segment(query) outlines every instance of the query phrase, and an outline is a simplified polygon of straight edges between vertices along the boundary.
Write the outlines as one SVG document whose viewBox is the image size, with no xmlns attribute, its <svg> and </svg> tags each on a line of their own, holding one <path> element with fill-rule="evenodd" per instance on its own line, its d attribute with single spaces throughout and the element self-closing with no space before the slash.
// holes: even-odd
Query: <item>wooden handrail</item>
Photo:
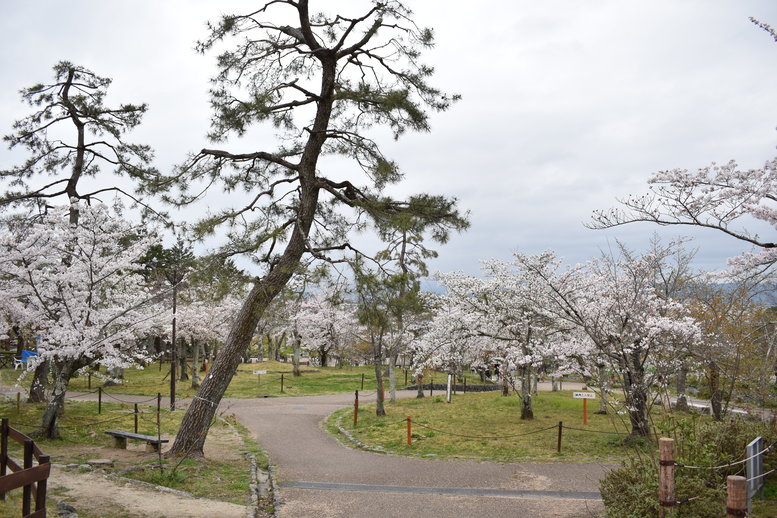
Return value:
<svg viewBox="0 0 777 518">
<path fill-rule="evenodd" d="M 0 499 L 5 500 L 5 494 L 14 489 L 23 487 L 22 508 L 22 518 L 46 518 L 46 502 L 47 482 L 51 468 L 50 457 L 42 453 L 31 438 L 10 426 L 8 418 L 2 418 L 0 425 Z M 8 441 L 9 437 L 24 447 L 23 467 L 8 456 Z M 35 501 L 35 512 L 31 510 L 33 496 Z M 33 466 L 33 458 L 38 462 L 38 466 Z M 10 468 L 11 474 L 6 473 Z"/>
</svg>

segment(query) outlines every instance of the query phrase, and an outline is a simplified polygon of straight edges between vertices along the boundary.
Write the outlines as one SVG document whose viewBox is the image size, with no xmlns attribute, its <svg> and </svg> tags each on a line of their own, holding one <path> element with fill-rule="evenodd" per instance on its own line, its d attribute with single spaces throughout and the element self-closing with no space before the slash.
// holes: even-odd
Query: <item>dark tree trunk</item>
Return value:
<svg viewBox="0 0 777 518">
<path fill-rule="evenodd" d="M 69 382 L 74 372 L 81 367 L 81 363 L 71 360 L 64 360 L 55 363 L 56 369 L 56 373 L 51 394 L 49 398 L 48 403 L 43 415 L 41 427 L 36 434 L 49 439 L 56 439 L 60 437 L 58 426 L 58 418 L 63 412 L 66 393 Z"/>
<path fill-rule="evenodd" d="M 191 388 L 198 388 L 200 385 L 199 371 L 200 363 L 200 352 L 201 344 L 196 341 L 197 340 L 192 339 L 191 342 L 192 351 Z"/>
<path fill-rule="evenodd" d="M 187 355 L 187 348 L 185 344 L 185 340 L 179 338 L 176 345 L 177 349 L 179 377 L 179 381 L 185 381 L 189 380 L 188 372 Z"/>
<path fill-rule="evenodd" d="M 417 390 L 417 394 L 416 398 L 423 398 L 425 397 L 423 389 L 423 375 L 419 373 L 416 377 Z"/>
<path fill-rule="evenodd" d="M 374 362 L 375 362 L 376 388 L 377 392 L 376 397 L 376 416 L 385 416 L 386 414 L 384 404 L 384 384 L 382 368 L 382 354 L 375 354 Z"/>
<path fill-rule="evenodd" d="M 686 394 L 687 376 L 687 367 L 684 361 L 677 375 L 676 384 L 677 397 L 675 407 L 676 410 L 683 412 L 688 412 L 689 408 Z"/>
<path fill-rule="evenodd" d="M 723 413 L 722 396 L 722 391 L 720 385 L 720 372 L 718 367 L 714 362 L 709 364 L 709 372 L 708 376 L 710 393 L 710 400 L 713 419 L 717 421 L 722 420 Z"/>
<path fill-rule="evenodd" d="M 28 402 L 33 403 L 42 403 L 47 399 L 45 394 L 48 384 L 49 364 L 49 360 L 42 360 L 36 367 L 33 375 L 28 398 Z"/>
<path fill-rule="evenodd" d="M 521 412 L 520 419 L 525 420 L 533 420 L 532 393 L 532 379 L 533 377 L 532 372 L 533 370 L 529 364 L 521 368 Z"/>
<path fill-rule="evenodd" d="M 394 353 L 389 355 L 389 387 L 390 397 L 389 401 L 393 403 L 396 401 L 396 378 L 395 367 L 398 356 L 398 353 Z"/>
<path fill-rule="evenodd" d="M 600 365 L 598 369 L 598 382 L 600 390 L 599 410 L 595 413 L 602 415 L 607 415 L 607 395 L 609 388 L 609 376 L 606 365 Z"/>
<path fill-rule="evenodd" d="M 292 346 L 293 352 L 292 360 L 293 368 L 293 376 L 297 377 L 301 376 L 300 362 L 301 342 L 301 338 L 298 332 L 295 330 L 293 334 Z"/>
<path fill-rule="evenodd" d="M 631 433 L 631 437 L 648 437 L 650 431 L 648 409 L 648 391 L 645 381 L 645 375 L 640 356 L 638 350 L 636 350 L 622 358 L 623 366 L 624 391 L 628 408 L 630 423 L 632 428 Z"/>
</svg>

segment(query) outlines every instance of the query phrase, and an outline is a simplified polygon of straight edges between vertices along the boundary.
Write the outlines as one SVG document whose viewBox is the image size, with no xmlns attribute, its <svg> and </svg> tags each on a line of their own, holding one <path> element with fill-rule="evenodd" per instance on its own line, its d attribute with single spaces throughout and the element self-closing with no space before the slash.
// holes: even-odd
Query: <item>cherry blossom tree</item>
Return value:
<svg viewBox="0 0 777 518">
<path fill-rule="evenodd" d="M 648 180 L 650 192 L 640 196 L 630 196 L 619 201 L 622 207 L 603 211 L 595 211 L 589 226 L 593 228 L 609 228 L 633 222 L 645 221 L 665 225 L 691 225 L 717 230 L 739 240 L 753 245 L 754 250 L 729 260 L 732 274 L 753 270 L 760 271 L 772 270 L 777 261 L 777 243 L 773 238 L 760 236 L 746 227 L 749 218 L 765 222 L 772 230 L 777 230 L 777 158 L 766 161 L 762 168 L 742 169 L 733 160 L 721 165 L 715 163 L 697 170 L 673 169 L 656 172 Z M 775 30 L 769 25 L 751 17 L 750 21 L 769 34 L 777 42 Z"/>
<path fill-rule="evenodd" d="M 302 348 L 317 356 L 321 365 L 326 366 L 329 358 L 332 353 L 338 354 L 355 340 L 357 324 L 356 320 L 355 309 L 352 304 L 335 291 L 317 293 L 299 302 L 291 319 L 293 323 L 296 335 L 298 335 Z M 343 361 L 338 357 L 338 362 Z"/>
<path fill-rule="evenodd" d="M 36 330 L 39 336 L 38 361 L 46 360 L 53 364 L 56 378 L 43 417 L 40 433 L 49 438 L 58 437 L 57 416 L 62 409 L 66 390 L 71 376 L 79 369 L 97 362 L 110 368 L 121 368 L 147 359 L 146 352 L 136 347 L 135 339 L 152 324 L 155 313 L 149 309 L 154 296 L 136 272 L 139 259 L 158 238 L 141 226 L 132 224 L 112 214 L 105 205 L 76 207 L 80 215 L 78 224 L 71 223 L 63 216 L 71 212 L 71 207 L 55 207 L 35 221 L 12 219 L 4 221 L 5 230 L 0 237 L 0 306 L 11 319 Z"/>
<path fill-rule="evenodd" d="M 621 246 L 620 257 L 606 255 L 574 268 L 562 269 L 560 262 L 551 251 L 533 256 L 516 254 L 515 263 L 540 281 L 534 285 L 541 288 L 537 306 L 550 318 L 557 319 L 559 325 L 577 329 L 586 339 L 568 343 L 570 356 L 594 350 L 609 362 L 611 368 L 619 373 L 625 396 L 632 436 L 647 436 L 650 430 L 648 413 L 651 402 L 651 388 L 663 383 L 676 365 L 675 351 L 700 336 L 699 326 L 682 303 L 664 295 L 656 288 L 653 275 L 657 258 L 634 255 Z"/>
</svg>

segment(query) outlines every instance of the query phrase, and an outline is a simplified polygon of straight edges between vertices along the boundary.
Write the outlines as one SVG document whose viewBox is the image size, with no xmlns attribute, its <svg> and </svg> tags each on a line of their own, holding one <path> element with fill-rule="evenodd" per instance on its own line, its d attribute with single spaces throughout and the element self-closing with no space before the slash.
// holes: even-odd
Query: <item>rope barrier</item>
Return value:
<svg viewBox="0 0 777 518">
<path fill-rule="evenodd" d="M 776 471 L 777 471 L 777 469 L 773 469 L 765 473 L 747 479 L 747 482 L 761 478 L 766 476 Z"/>
<path fill-rule="evenodd" d="M 763 450 L 748 457 L 744 459 L 738 461 L 723 465 L 717 466 L 699 466 L 687 465 L 675 462 L 675 466 L 678 467 L 692 469 L 706 469 L 717 470 L 736 466 L 745 463 L 750 460 L 759 456 L 767 453 L 777 444 L 777 440 Z"/>
<path fill-rule="evenodd" d="M 588 430 L 579 428 L 571 427 L 564 425 L 562 427 L 563 429 L 572 430 L 590 433 L 612 434 L 621 435 L 630 435 L 630 434 L 623 432 L 608 431 L 594 430 Z"/>
<path fill-rule="evenodd" d="M 92 391 L 83 393 L 75 395 L 68 395 L 67 397 L 70 399 L 74 399 L 88 396 L 94 394 L 96 394 L 99 390 L 100 389 Z"/>
<path fill-rule="evenodd" d="M 112 395 L 103 390 L 102 393 L 108 397 L 116 401 L 127 404 L 131 404 L 138 403 L 138 404 L 145 403 L 156 400 L 157 399 L 156 395 L 147 399 L 137 401 L 125 400 Z"/>
<path fill-rule="evenodd" d="M 532 431 L 523 433 L 500 436 L 474 436 L 454 433 L 433 428 L 412 420 L 410 422 L 419 426 L 436 432 L 459 437 L 475 439 L 502 439 L 511 438 L 530 435 L 553 429 L 557 429 L 557 424 L 550 427 Z M 403 420 L 403 422 L 407 422 L 407 420 Z"/>
</svg>

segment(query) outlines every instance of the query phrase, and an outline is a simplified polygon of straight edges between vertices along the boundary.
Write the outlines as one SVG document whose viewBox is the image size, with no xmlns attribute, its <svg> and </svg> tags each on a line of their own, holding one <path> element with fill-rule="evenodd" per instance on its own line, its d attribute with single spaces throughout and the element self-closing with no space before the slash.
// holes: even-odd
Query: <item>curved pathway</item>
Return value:
<svg viewBox="0 0 777 518">
<path fill-rule="evenodd" d="M 351 517 L 371 515 L 384 517 L 403 516 L 496 516 L 568 517 L 589 516 L 602 507 L 598 497 L 598 481 L 611 466 L 595 464 L 531 463 L 506 463 L 410 458 L 346 448 L 322 430 L 323 420 L 333 411 L 352 404 L 351 394 L 267 399 L 226 399 L 219 410 L 233 414 L 253 432 L 276 466 L 281 505 L 278 510 L 279 517 Z M 405 391 L 404 397 L 414 396 L 414 392 Z"/>
</svg>

